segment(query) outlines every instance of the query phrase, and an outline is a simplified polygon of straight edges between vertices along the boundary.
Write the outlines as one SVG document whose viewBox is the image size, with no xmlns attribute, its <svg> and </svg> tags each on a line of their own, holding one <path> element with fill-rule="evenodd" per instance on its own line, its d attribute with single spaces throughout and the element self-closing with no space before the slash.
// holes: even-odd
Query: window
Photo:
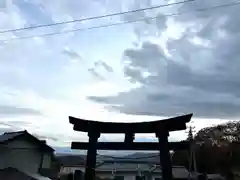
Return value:
<svg viewBox="0 0 240 180">
<path fill-rule="evenodd" d="M 42 168 L 50 168 L 51 162 L 51 157 L 49 155 L 45 154 L 44 154 L 42 158 L 43 158 L 42 163 Z"/>
<path fill-rule="evenodd" d="M 116 176 L 115 175 L 114 180 L 124 180 L 124 176 Z"/>
</svg>

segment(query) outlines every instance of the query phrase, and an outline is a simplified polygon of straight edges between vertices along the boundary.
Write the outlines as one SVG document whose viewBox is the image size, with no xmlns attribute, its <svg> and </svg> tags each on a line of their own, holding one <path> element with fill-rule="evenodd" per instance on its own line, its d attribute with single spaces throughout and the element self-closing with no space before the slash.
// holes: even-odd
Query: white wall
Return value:
<svg viewBox="0 0 240 180">
<path fill-rule="evenodd" d="M 77 170 L 82 170 L 80 171 L 85 172 L 85 167 L 84 166 L 81 166 L 77 167 L 61 167 L 60 172 L 60 174 L 64 174 L 73 173 Z"/>
<path fill-rule="evenodd" d="M 13 167 L 23 171 L 26 171 L 34 173 L 38 172 L 40 166 L 41 160 L 41 153 L 36 149 L 37 147 L 26 141 L 22 140 L 15 140 L 6 145 L 3 145 L 8 148 L 1 148 L 0 146 L 0 169 L 6 168 L 9 167 Z M 44 161 L 45 165 L 47 166 L 47 160 Z M 15 149 L 17 148 L 22 148 L 20 149 Z"/>
<path fill-rule="evenodd" d="M 155 178 L 162 178 L 161 175 L 153 175 L 151 178 L 151 180 L 155 180 Z"/>
</svg>

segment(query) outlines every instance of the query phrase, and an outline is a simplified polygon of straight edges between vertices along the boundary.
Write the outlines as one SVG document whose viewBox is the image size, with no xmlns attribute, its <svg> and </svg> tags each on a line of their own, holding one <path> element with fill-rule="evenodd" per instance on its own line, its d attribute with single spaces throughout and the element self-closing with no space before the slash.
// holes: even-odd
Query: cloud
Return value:
<svg viewBox="0 0 240 180">
<path fill-rule="evenodd" d="M 24 115 L 41 115 L 41 112 L 38 111 L 30 108 L 14 107 L 15 106 L 0 105 L 0 116 L 9 116 Z"/>
<path fill-rule="evenodd" d="M 14 90 L 10 88 L 6 88 L 5 90 L 1 89 L 1 102 L 5 103 L 7 108 L 18 107 L 18 111 L 13 114 L 12 111 L 17 109 L 11 109 L 11 113 L 7 116 L 0 116 L 0 132 L 27 130 L 31 133 L 42 139 L 46 139 L 49 144 L 56 146 L 66 146 L 70 147 L 71 141 L 79 141 L 81 142 L 89 140 L 86 133 L 79 132 L 75 132 L 72 126 L 69 122 L 68 117 L 71 116 L 92 120 L 109 121 L 120 121 L 128 118 L 124 115 L 106 111 L 103 106 L 91 103 L 86 98 L 87 95 L 99 94 L 100 95 L 107 96 L 111 94 L 115 94 L 119 91 L 125 91 L 116 85 L 105 82 L 100 82 L 98 83 L 94 83 L 76 88 L 72 89 L 65 89 L 64 97 L 60 98 L 52 97 L 45 97 L 35 91 L 27 89 L 21 90 Z M 30 110 L 34 110 L 42 113 L 40 114 L 30 113 Z M 20 110 L 26 110 L 23 112 L 19 113 Z"/>
<path fill-rule="evenodd" d="M 73 64 L 73 66 L 77 66 L 80 62 L 84 68 L 96 79 L 101 81 L 105 81 L 107 78 L 106 79 L 104 75 L 101 74 L 106 73 L 113 73 L 113 68 L 105 62 L 101 60 L 95 61 L 92 65 L 88 62 L 86 62 L 80 54 L 72 49 L 71 49 L 67 47 L 63 50 L 63 54 L 68 55 L 66 56 L 70 57 L 71 61 Z M 71 66 L 67 68 L 71 70 L 73 69 Z"/>
<path fill-rule="evenodd" d="M 63 53 L 67 55 L 68 56 L 73 59 L 80 60 L 82 59 L 81 55 L 80 55 L 76 52 L 71 49 L 67 48 L 66 47 L 63 51 Z"/>
<path fill-rule="evenodd" d="M 108 72 L 113 72 L 113 68 L 105 62 L 100 60 L 94 63 L 94 64 L 96 68 L 99 67 L 101 68 L 102 67 Z"/>
<path fill-rule="evenodd" d="M 41 140 L 49 140 L 49 139 L 53 141 L 59 141 L 59 138 L 55 137 L 48 136 L 44 135 L 40 135 L 33 133 L 32 135 L 36 137 Z"/>
<path fill-rule="evenodd" d="M 142 40 L 140 47 L 128 48 L 123 52 L 123 60 L 125 64 L 124 70 L 125 76 L 135 83 L 139 82 L 142 86 L 126 92 L 120 93 L 116 96 L 104 97 L 90 97 L 90 99 L 103 103 L 108 104 L 108 107 L 114 108 L 122 113 L 144 115 L 169 116 L 173 116 L 185 113 L 194 113 L 194 117 L 205 118 L 235 119 L 239 118 L 240 98 L 239 90 L 240 86 L 238 66 L 240 67 L 239 60 L 240 54 L 238 50 L 240 40 L 239 29 L 236 25 L 240 20 L 237 14 L 240 8 L 236 7 L 229 7 L 222 10 L 212 10 L 205 12 L 173 17 L 167 20 L 180 25 L 184 31 L 179 37 L 175 38 L 169 33 L 169 29 L 174 27 L 174 23 L 169 23 L 166 30 L 160 28 L 157 32 L 163 32 L 162 36 L 158 38 L 154 34 L 149 34 L 150 38 Z M 212 5 L 218 5 L 226 1 L 210 1 L 205 0 L 197 2 L 183 4 L 179 11 L 196 9 L 200 7 L 208 7 Z M 164 46 L 158 43 L 160 39 L 165 39 Z"/>
<path fill-rule="evenodd" d="M 29 122 L 28 122 L 13 120 L 10 119 L 6 117 L 1 117 L 0 133 L 1 134 L 6 133 L 4 132 L 9 132 L 20 131 L 24 130 L 33 124 Z M 16 118 L 15 116 L 14 118 Z"/>
<path fill-rule="evenodd" d="M 233 22 L 238 22 L 236 11 L 226 12 L 212 12 L 204 15 L 196 14 L 186 16 L 166 18 L 163 14 L 178 11 L 192 10 L 198 6 L 208 6 L 210 2 L 205 1 L 147 11 L 143 13 L 134 13 L 129 16 L 119 16 L 56 26 L 31 30 L 0 34 L 0 92 L 1 96 L 0 117 L 0 131 L 27 130 L 37 136 L 46 139 L 51 145 L 69 147 L 71 141 L 88 141 L 87 133 L 74 132 L 68 121 L 68 115 L 94 120 L 117 122 L 130 122 L 156 120 L 190 111 L 195 113 L 195 117 L 204 117 L 201 121 L 211 125 L 209 118 L 217 117 L 222 118 L 237 117 L 239 104 L 238 79 L 238 49 L 239 37 L 236 26 Z M 21 1 L 13 0 L 8 2 L 6 8 L 0 10 L 0 26 L 4 29 L 12 29 L 71 20 L 157 5 L 159 1 L 134 1 L 133 5 L 128 1 L 115 2 L 94 0 L 88 1 L 49 0 Z M 154 20 L 146 21 L 114 27 L 104 28 L 58 35 L 2 42 L 3 39 L 82 28 L 148 17 L 159 16 Z M 182 131 L 170 137 L 176 140 L 185 138 Z M 113 137 L 101 136 L 106 141 L 123 138 L 121 136 Z M 150 135 L 140 136 L 139 138 L 153 139 Z M 214 0 L 213 4 L 225 2 Z M 200 120 L 197 125 L 201 128 Z M 216 122 L 221 122 L 218 118 Z"/>
<path fill-rule="evenodd" d="M 97 105 L 86 100 L 86 94 L 92 95 L 97 94 L 106 95 L 113 94 L 121 89 L 123 78 L 117 75 L 119 84 L 114 85 L 104 76 L 107 74 L 112 73 L 113 69 L 121 70 L 121 67 L 112 68 L 111 63 L 106 61 L 113 58 L 117 48 L 112 46 L 110 55 L 101 50 L 103 43 L 107 47 L 112 41 L 109 35 L 114 37 L 117 33 L 112 30 L 101 32 L 97 30 L 79 33 L 74 33 L 17 40 L 3 42 L 1 40 L 61 31 L 68 29 L 81 28 L 108 22 L 105 18 L 100 20 L 68 24 L 57 26 L 27 30 L 11 33 L 0 33 L 0 92 L 1 96 L 0 117 L 0 132 L 14 131 L 26 129 L 31 133 L 47 140 L 51 145 L 62 146 L 70 146 L 70 141 L 84 141 L 88 140 L 86 133 L 80 133 L 74 132 L 68 120 L 68 116 L 71 115 L 88 119 L 109 120 L 118 115 L 109 113 L 104 109 L 102 105 Z M 5 8 L 0 10 L 0 25 L 2 30 L 12 29 L 76 19 L 108 13 L 104 11 L 108 8 L 112 9 L 94 1 L 68 1 L 64 0 L 58 1 L 54 1 L 37 0 L 33 2 L 27 1 L 18 1 L 14 0 L 9 2 Z M 104 78 L 104 82 L 94 77 L 94 73 Z M 118 41 L 121 47 L 123 43 Z M 96 68 L 94 62 L 98 62 Z M 115 81 L 112 74 L 112 81 Z M 104 60 L 96 61 L 100 59 Z"/>
<path fill-rule="evenodd" d="M 90 68 L 89 67 L 88 72 L 90 72 L 93 76 L 94 77 L 102 81 L 106 80 L 105 79 L 101 74 L 100 76 L 100 72 L 99 74 L 95 68 Z"/>
<path fill-rule="evenodd" d="M 106 81 L 108 78 L 110 73 L 113 73 L 113 68 L 106 63 L 106 62 L 100 60 L 98 61 L 97 61 L 93 63 L 93 67 L 89 68 L 88 67 L 88 72 L 94 77 L 98 80 L 102 81 Z"/>
</svg>

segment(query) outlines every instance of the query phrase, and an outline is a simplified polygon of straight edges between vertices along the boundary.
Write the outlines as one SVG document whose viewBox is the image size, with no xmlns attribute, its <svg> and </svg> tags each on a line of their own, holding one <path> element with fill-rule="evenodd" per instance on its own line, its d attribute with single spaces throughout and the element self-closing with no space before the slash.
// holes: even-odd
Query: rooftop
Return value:
<svg viewBox="0 0 240 180">
<path fill-rule="evenodd" d="M 47 145 L 46 142 L 46 141 L 39 140 L 39 139 L 29 133 L 27 133 L 29 132 L 25 130 L 23 131 L 11 132 L 7 132 L 1 135 L 0 136 L 0 145 L 6 144 L 12 141 L 23 138 L 24 139 L 33 143 L 39 145 L 39 147 L 43 150 L 50 151 L 54 151 L 54 149 Z"/>
</svg>

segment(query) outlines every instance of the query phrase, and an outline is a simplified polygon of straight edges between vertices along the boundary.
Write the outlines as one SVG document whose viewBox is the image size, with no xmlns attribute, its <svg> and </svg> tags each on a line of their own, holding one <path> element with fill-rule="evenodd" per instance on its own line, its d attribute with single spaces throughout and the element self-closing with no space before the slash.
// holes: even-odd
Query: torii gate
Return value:
<svg viewBox="0 0 240 180">
<path fill-rule="evenodd" d="M 71 149 L 82 149 L 87 150 L 87 157 L 85 173 L 85 180 L 94 180 L 95 178 L 96 157 L 97 153 L 97 149 L 106 150 L 160 150 L 160 163 L 162 167 L 162 174 L 163 180 L 172 180 L 172 166 L 171 161 L 170 154 L 169 150 L 184 149 L 188 148 L 189 144 L 186 142 L 168 142 L 169 132 L 173 131 L 186 130 L 186 124 L 191 120 L 192 114 L 188 114 L 186 115 L 180 116 L 168 119 L 148 122 L 126 123 L 103 122 L 86 120 L 73 117 L 69 117 L 70 123 L 74 125 L 73 128 L 76 132 L 77 131 L 87 132 L 89 137 L 89 143 L 76 142 L 72 142 Z M 111 134 L 120 133 L 125 133 L 125 138 L 124 142 L 97 142 L 99 137 L 101 133 L 107 133 Z M 158 139 L 159 143 L 149 142 L 134 142 L 135 133 L 154 133 Z"/>
</svg>

